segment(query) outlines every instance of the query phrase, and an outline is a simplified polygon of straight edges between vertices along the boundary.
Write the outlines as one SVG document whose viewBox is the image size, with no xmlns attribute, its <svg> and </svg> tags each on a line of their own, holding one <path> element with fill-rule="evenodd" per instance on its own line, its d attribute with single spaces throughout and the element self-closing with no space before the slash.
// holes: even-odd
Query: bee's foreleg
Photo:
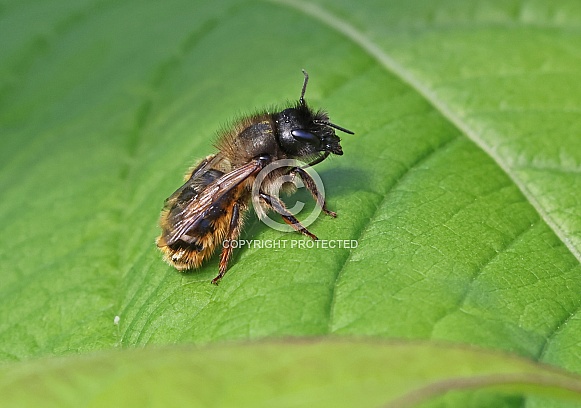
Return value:
<svg viewBox="0 0 581 408">
<path fill-rule="evenodd" d="M 316 184 L 312 177 L 303 169 L 299 167 L 295 167 L 295 168 L 291 170 L 290 174 L 294 176 L 297 175 L 302 179 L 307 189 L 311 194 L 323 211 L 328 215 L 334 218 L 338 216 L 336 213 L 327 209 L 325 200 L 324 195 L 319 192 Z"/>
</svg>

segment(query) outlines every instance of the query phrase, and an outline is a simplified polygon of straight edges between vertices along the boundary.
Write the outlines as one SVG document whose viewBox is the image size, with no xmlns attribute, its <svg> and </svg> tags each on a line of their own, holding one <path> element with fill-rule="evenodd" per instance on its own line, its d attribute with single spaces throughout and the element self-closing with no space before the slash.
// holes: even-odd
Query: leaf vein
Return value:
<svg viewBox="0 0 581 408">
<path fill-rule="evenodd" d="M 373 214 L 369 217 L 368 221 L 363 224 L 359 230 L 359 233 L 355 239 L 358 240 L 364 236 L 365 232 L 368 228 L 378 216 L 388 198 L 390 192 L 394 191 L 406 178 L 412 171 L 435 157 L 439 154 L 446 152 L 451 145 L 462 140 L 457 136 L 445 140 L 440 144 L 431 150 L 428 150 L 419 156 L 394 180 L 392 184 L 384 194 L 382 199 L 375 207 Z M 327 331 L 331 334 L 334 318 L 334 313 L 336 301 L 336 290 L 347 264 L 351 258 L 353 251 L 350 251 L 335 276 L 334 281 L 331 286 L 330 306 L 328 314 L 329 318 Z"/>
<path fill-rule="evenodd" d="M 471 274 L 469 281 L 465 285 L 465 289 L 453 307 L 453 309 L 448 310 L 432 323 L 432 332 L 429 337 L 433 339 L 434 330 L 438 324 L 440 322 L 446 317 L 459 310 L 460 310 L 465 303 L 471 291 L 471 287 L 478 278 L 484 271 L 488 265 L 489 265 L 502 254 L 505 253 L 513 247 L 517 242 L 521 241 L 524 236 L 533 229 L 534 224 L 527 224 L 527 226 L 519 231 L 511 240 L 507 242 L 499 249 L 492 252 L 490 256 L 482 261 L 477 269 Z"/>
<path fill-rule="evenodd" d="M 445 118 L 486 153 L 509 177 L 515 184 L 548 225 L 576 258 L 581 262 L 581 250 L 577 249 L 574 243 L 555 219 L 546 210 L 527 187 L 525 182 L 520 179 L 508 162 L 506 162 L 493 146 L 489 146 L 485 142 L 454 109 L 438 96 L 437 92 L 425 84 L 408 69 L 364 34 L 346 21 L 313 3 L 308 3 L 297 0 L 269 0 L 272 2 L 281 4 L 294 9 L 317 20 L 346 37 L 376 60 L 386 70 L 396 76 L 403 82 L 412 88 L 437 110 Z"/>
</svg>

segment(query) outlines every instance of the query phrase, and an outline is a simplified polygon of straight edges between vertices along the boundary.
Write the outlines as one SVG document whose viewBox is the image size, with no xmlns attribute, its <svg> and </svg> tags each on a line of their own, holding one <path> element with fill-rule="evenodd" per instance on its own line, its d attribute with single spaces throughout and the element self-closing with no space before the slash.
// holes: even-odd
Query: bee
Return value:
<svg viewBox="0 0 581 408">
<path fill-rule="evenodd" d="M 295 230 L 315 240 L 316 236 L 309 231 L 288 211 L 284 203 L 273 192 L 278 185 L 276 180 L 282 176 L 300 177 L 306 187 L 326 214 L 335 218 L 337 213 L 328 210 L 323 196 L 318 191 L 314 181 L 304 168 L 320 163 L 331 154 L 342 155 L 343 151 L 335 129 L 349 134 L 353 132 L 330 122 L 327 112 L 310 109 L 304 98 L 309 78 L 307 72 L 303 70 L 304 78 L 300 97 L 297 103 L 276 113 L 263 112 L 241 119 L 228 131 L 221 132 L 215 144 L 218 153 L 208 156 L 190 170 L 185 177 L 185 184 L 175 191 L 165 202 L 160 221 L 162 232 L 155 242 L 164 255 L 164 260 L 180 271 L 199 267 L 223 242 L 238 239 L 242 228 L 244 212 L 248 209 L 250 198 L 257 199 L 263 209 L 272 210 L 281 215 L 282 219 Z M 253 193 L 253 183 L 260 171 L 272 162 L 282 159 L 296 159 L 308 162 L 307 166 L 299 167 L 285 166 L 269 173 L 258 190 Z M 233 250 L 231 245 L 222 245 L 218 274 L 211 282 L 217 284 L 225 275 Z"/>
</svg>

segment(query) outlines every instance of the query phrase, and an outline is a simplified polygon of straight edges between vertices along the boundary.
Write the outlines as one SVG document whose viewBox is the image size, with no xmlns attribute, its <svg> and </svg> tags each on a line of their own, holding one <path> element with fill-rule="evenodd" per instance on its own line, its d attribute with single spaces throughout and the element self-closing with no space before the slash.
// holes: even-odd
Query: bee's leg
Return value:
<svg viewBox="0 0 581 408">
<path fill-rule="evenodd" d="M 304 227 L 288 210 L 283 202 L 279 199 L 275 197 L 269 195 L 263 192 L 259 192 L 260 197 L 267 205 L 269 207 L 282 216 L 283 220 L 294 229 L 299 232 L 313 239 L 314 240 L 318 240 L 318 238 Z"/>
<path fill-rule="evenodd" d="M 291 170 L 290 174 L 294 175 L 298 175 L 304 182 L 306 187 L 318 204 L 326 214 L 334 218 L 338 216 L 336 213 L 327 209 L 325 199 L 323 195 L 319 193 L 315 182 L 311 176 L 303 169 L 299 167 L 297 167 Z"/>
<path fill-rule="evenodd" d="M 230 221 L 229 228 L 224 241 L 229 243 L 229 245 L 223 247 L 220 258 L 219 269 L 219 273 L 212 281 L 212 283 L 217 285 L 218 283 L 226 273 L 229 261 L 232 255 L 233 250 L 233 246 L 231 245 L 231 241 L 235 240 L 240 234 L 242 226 L 242 219 L 240 216 L 240 205 L 238 202 L 234 204 L 232 211 L 232 217 Z"/>
</svg>

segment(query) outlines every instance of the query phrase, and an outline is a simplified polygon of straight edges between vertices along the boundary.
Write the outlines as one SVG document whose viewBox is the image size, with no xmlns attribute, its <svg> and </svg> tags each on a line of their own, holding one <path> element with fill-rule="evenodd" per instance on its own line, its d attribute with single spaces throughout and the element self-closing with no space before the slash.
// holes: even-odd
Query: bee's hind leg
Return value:
<svg viewBox="0 0 581 408">
<path fill-rule="evenodd" d="M 221 253 L 219 267 L 219 273 L 212 281 L 212 283 L 217 285 L 226 273 L 227 271 L 228 264 L 232 255 L 233 249 L 232 241 L 238 237 L 242 228 L 243 219 L 240 215 L 240 205 L 237 201 L 232 208 L 232 217 L 230 221 L 229 228 L 224 241 L 223 244 L 223 248 Z M 225 242 L 228 245 L 224 245 Z"/>
</svg>

